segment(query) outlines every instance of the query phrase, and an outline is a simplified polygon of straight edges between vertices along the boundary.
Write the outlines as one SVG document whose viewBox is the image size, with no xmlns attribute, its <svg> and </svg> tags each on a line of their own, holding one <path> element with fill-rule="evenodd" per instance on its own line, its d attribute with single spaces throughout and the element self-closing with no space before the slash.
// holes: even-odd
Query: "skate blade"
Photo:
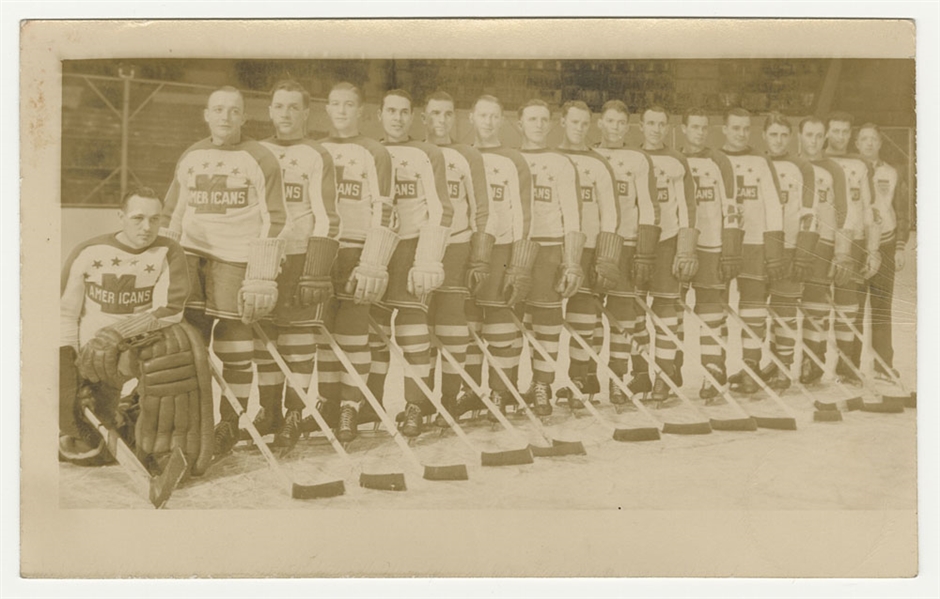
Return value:
<svg viewBox="0 0 940 599">
<path fill-rule="evenodd" d="M 369 474 L 364 472 L 360 474 L 359 482 L 361 487 L 377 490 L 398 491 L 407 491 L 405 475 L 402 473 Z"/>
<path fill-rule="evenodd" d="M 709 422 L 703 421 L 702 422 L 684 423 L 674 423 L 666 422 L 663 426 L 663 433 L 666 434 L 693 435 L 708 434 L 712 432 L 712 428 Z"/>
<path fill-rule="evenodd" d="M 189 468 L 188 462 L 184 454 L 178 446 L 171 454 L 169 460 L 162 473 L 158 476 L 151 478 L 149 489 L 149 500 L 156 509 L 162 509 L 171 495 L 186 474 Z"/>
<path fill-rule="evenodd" d="M 481 466 L 494 466 L 517 465 L 532 464 L 534 461 L 532 454 L 528 446 L 521 449 L 493 452 L 481 452 Z"/>
<path fill-rule="evenodd" d="M 469 480 L 467 468 L 463 463 L 458 465 L 440 466 L 424 466 L 423 479 L 434 481 L 463 480 Z"/>
<path fill-rule="evenodd" d="M 618 428 L 614 430 L 612 437 L 615 441 L 622 442 L 630 442 L 653 441 L 660 440 L 661 438 L 659 429 L 654 427 L 641 427 L 643 428 L 625 429 Z"/>
<path fill-rule="evenodd" d="M 713 430 L 728 432 L 735 431 L 752 432 L 757 430 L 758 426 L 756 420 L 752 417 L 745 418 L 723 419 L 710 419 L 710 424 Z"/>
<path fill-rule="evenodd" d="M 795 418 L 789 417 L 754 417 L 758 427 L 763 428 L 777 430 L 797 430 L 797 426 Z"/>
<path fill-rule="evenodd" d="M 296 483 L 292 483 L 291 497 L 295 499 L 312 499 L 327 498 L 339 496 L 345 494 L 345 483 L 341 480 L 309 485 L 303 485 Z"/>
</svg>

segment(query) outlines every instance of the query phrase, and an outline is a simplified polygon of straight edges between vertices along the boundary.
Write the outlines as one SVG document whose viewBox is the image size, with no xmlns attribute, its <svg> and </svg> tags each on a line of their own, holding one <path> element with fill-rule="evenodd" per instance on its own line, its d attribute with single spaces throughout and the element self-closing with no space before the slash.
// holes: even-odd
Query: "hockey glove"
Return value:
<svg viewBox="0 0 940 599">
<path fill-rule="evenodd" d="M 113 325 L 100 329 L 96 334 L 81 350 L 78 362 L 79 372 L 82 377 L 93 383 L 102 382 L 119 387 L 125 381 L 125 376 L 120 372 L 119 365 L 120 354 L 123 350 L 122 343 L 126 339 L 160 327 L 159 321 L 149 311 L 129 316 Z"/>
<path fill-rule="evenodd" d="M 300 306 L 307 307 L 325 302 L 332 296 L 333 290 L 330 271 L 338 249 L 339 244 L 336 240 L 323 237 L 309 237 L 303 273 L 298 282 L 295 300 Z"/>
<path fill-rule="evenodd" d="M 483 283 L 489 276 L 491 271 L 490 262 L 493 247 L 495 244 L 495 237 L 491 234 L 480 232 L 476 232 L 472 234 L 470 241 L 470 250 L 469 263 L 467 277 L 467 285 L 471 293 L 475 296 Z"/>
<path fill-rule="evenodd" d="M 634 280 L 637 287 L 641 289 L 645 289 L 652 277 L 655 263 L 655 254 L 661 231 L 661 227 L 650 225 L 639 225 L 638 230 L 637 246 L 633 268 Z"/>
<path fill-rule="evenodd" d="M 563 255 L 560 276 L 554 289 L 564 298 L 572 297 L 579 290 L 584 278 L 584 274 L 581 264 L 581 260 L 586 236 L 580 232 L 571 232 L 566 234 L 563 244 Z"/>
<path fill-rule="evenodd" d="M 867 252 L 866 267 L 864 274 L 864 279 L 867 280 L 875 276 L 881 268 L 882 258 L 880 251 L 874 252 Z"/>
<path fill-rule="evenodd" d="M 444 278 L 444 271 L 442 262 L 447 240 L 449 236 L 449 228 L 440 226 L 427 224 L 421 228 L 416 249 L 414 263 L 408 274 L 407 291 L 418 298 L 421 302 L 426 304 L 429 294 L 443 284 Z"/>
<path fill-rule="evenodd" d="M 805 282 L 809 280 L 813 273 L 813 264 L 816 253 L 816 248 L 819 238 L 819 233 L 808 231 L 799 231 L 797 235 L 796 246 L 792 270 L 792 280 L 799 282 Z"/>
<path fill-rule="evenodd" d="M 695 275 L 698 269 L 698 260 L 696 251 L 699 234 L 698 230 L 694 228 L 680 228 L 678 232 L 677 244 L 677 248 L 672 270 L 674 276 L 682 282 L 690 281 Z"/>
<path fill-rule="evenodd" d="M 623 238 L 615 233 L 605 232 L 599 232 L 596 239 L 596 245 L 594 267 L 594 286 L 598 291 L 603 292 L 616 288 L 620 281 L 621 274 L 620 269 L 620 259 L 624 242 Z"/>
<path fill-rule="evenodd" d="M 784 235 L 783 231 L 768 231 L 763 234 L 764 239 L 765 267 L 767 274 L 769 280 L 780 280 L 788 277 L 790 268 L 789 261 L 784 250 Z"/>
<path fill-rule="evenodd" d="M 829 276 L 837 286 L 844 286 L 853 278 L 854 272 L 854 262 L 851 255 L 852 240 L 851 238 L 852 234 L 850 230 L 838 230 L 835 236 L 835 247 L 833 260 L 829 272 Z"/>
<path fill-rule="evenodd" d="M 276 305 L 278 294 L 276 278 L 280 269 L 284 243 L 281 239 L 263 238 L 250 241 L 248 261 L 245 276 L 238 295 L 238 309 L 242 322 L 246 324 L 251 324 L 265 317 L 271 313 Z"/>
<path fill-rule="evenodd" d="M 721 233 L 722 247 L 719 262 L 719 271 L 722 281 L 729 282 L 736 278 L 740 273 L 743 266 L 743 256 L 742 254 L 744 231 L 738 228 L 724 228 Z"/>
<path fill-rule="evenodd" d="M 387 266 L 399 241 L 398 235 L 388 228 L 382 227 L 374 227 L 368 233 L 359 263 L 352 272 L 345 288 L 345 292 L 352 295 L 356 304 L 372 303 L 381 300 L 385 293 L 388 282 L 388 275 Z"/>
<path fill-rule="evenodd" d="M 510 262 L 505 272 L 503 286 L 501 292 L 508 306 L 513 306 L 517 303 L 525 300 L 532 286 L 532 272 L 540 246 L 536 242 L 529 240 L 518 240 L 513 243 Z"/>
</svg>

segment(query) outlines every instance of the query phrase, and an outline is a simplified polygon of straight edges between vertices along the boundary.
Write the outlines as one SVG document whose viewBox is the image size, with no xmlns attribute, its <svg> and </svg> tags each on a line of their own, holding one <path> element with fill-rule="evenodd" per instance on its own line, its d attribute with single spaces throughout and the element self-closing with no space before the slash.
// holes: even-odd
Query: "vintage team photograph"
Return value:
<svg viewBox="0 0 940 599">
<path fill-rule="evenodd" d="M 491 510 L 816 511 L 917 510 L 917 174 L 914 58 L 634 56 L 626 46 L 620 56 L 404 57 L 308 57 L 298 53 L 166 58 L 135 54 L 61 60 L 60 158 L 56 204 L 60 224 L 57 406 L 57 503 L 61 510 L 289 510 L 300 519 L 305 511 L 343 510 Z"/>
</svg>

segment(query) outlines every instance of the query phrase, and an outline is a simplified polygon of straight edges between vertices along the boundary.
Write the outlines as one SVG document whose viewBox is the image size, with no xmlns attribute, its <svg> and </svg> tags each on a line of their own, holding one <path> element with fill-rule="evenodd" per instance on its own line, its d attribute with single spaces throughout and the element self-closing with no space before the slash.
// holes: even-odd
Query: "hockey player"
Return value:
<svg viewBox="0 0 940 599">
<path fill-rule="evenodd" d="M 647 291 L 653 297 L 652 310 L 675 334 L 678 327 L 676 300 L 680 297 L 680 282 L 690 282 L 699 268 L 696 250 L 699 233 L 694 227 L 696 221 L 695 188 L 691 170 L 684 155 L 664 145 L 668 128 L 668 114 L 662 106 L 654 105 L 643 111 L 641 119 L 641 131 L 644 137 L 642 148 L 652 159 L 656 180 L 655 225 L 638 225 L 637 247 L 634 263 L 634 276 L 638 300 L 646 301 Z M 681 385 L 681 363 L 677 364 L 676 345 L 657 327 L 655 357 L 657 364 L 677 385 Z M 664 402 L 669 396 L 668 384 L 657 375 L 651 398 L 655 401 Z M 648 337 L 637 335 L 639 345 L 648 348 Z M 644 319 L 638 327 L 646 328 Z"/>
<path fill-rule="evenodd" d="M 83 418 L 83 407 L 90 407 L 100 420 L 117 430 L 149 468 L 157 467 L 173 448 L 181 448 L 191 464 L 193 474 L 202 474 L 212 457 L 212 397 L 203 342 L 192 328 L 179 325 L 190 286 L 185 254 L 176 242 L 159 236 L 162 202 L 151 188 L 142 188 L 125 195 L 118 213 L 122 228 L 119 232 L 95 237 L 75 247 L 64 266 L 61 281 L 60 314 L 60 459 L 81 465 L 97 465 L 109 460 L 105 439 Z M 138 381 L 136 396 L 128 401 L 120 399 L 124 383 L 135 377 Z"/>
<path fill-rule="evenodd" d="M 870 294 L 872 347 L 889 367 L 893 367 L 892 318 L 892 306 L 895 272 L 904 269 L 905 247 L 910 235 L 910 199 L 906 181 L 895 167 L 883 161 L 880 157 L 882 134 L 878 126 L 872 123 L 866 123 L 859 129 L 856 141 L 856 147 L 868 166 L 871 173 L 873 204 L 873 221 L 881 224 L 881 238 L 880 242 L 881 266 L 862 288 L 859 304 L 864 306 L 866 293 Z M 876 360 L 875 371 L 886 376 L 882 366 Z M 862 330 L 861 313 L 855 323 Z"/>
<path fill-rule="evenodd" d="M 271 319 L 262 321 L 268 337 L 274 341 L 292 371 L 308 386 L 312 374 L 316 349 L 314 325 L 318 322 L 320 308 L 333 294 L 330 272 L 338 247 L 339 219 L 335 206 L 336 185 L 332 157 L 323 147 L 305 137 L 306 124 L 309 117 L 310 94 L 295 81 L 283 80 L 274 84 L 268 113 L 275 127 L 275 135 L 262 142 L 278 160 L 283 178 L 285 201 L 291 224 L 286 241 L 286 260 L 277 279 L 278 299 Z M 284 400 L 286 415 L 281 411 L 284 394 L 284 375 L 260 341 L 255 339 L 255 353 L 261 409 L 254 422 L 261 434 L 276 433 L 275 446 L 293 447 L 300 435 L 304 402 L 289 385 Z"/>
<path fill-rule="evenodd" d="M 326 110 L 333 128 L 332 135 L 320 142 L 332 155 L 336 175 L 337 207 L 342 223 L 340 243 L 332 273 L 335 297 L 325 312 L 324 322 L 361 377 L 366 377 L 370 370 L 369 325 L 370 305 L 384 297 L 389 280 L 388 265 L 399 240 L 397 216 L 393 201 L 391 156 L 382 144 L 359 133 L 363 99 L 360 90 L 348 82 L 335 84 L 329 95 Z M 345 443 L 356 437 L 360 404 L 364 400 L 350 373 L 346 372 L 328 344 L 318 342 L 318 372 L 321 396 L 326 400 L 323 410 L 326 421 L 332 425 L 338 420 L 336 436 Z"/>
<path fill-rule="evenodd" d="M 445 348 L 468 372 L 477 381 L 481 380 L 482 356 L 478 349 L 468 353 L 469 333 L 465 307 L 485 277 L 494 241 L 493 234 L 488 232 L 491 210 L 483 158 L 479 151 L 468 145 L 455 143 L 453 138 L 456 116 L 453 97 L 443 91 L 436 91 L 427 98 L 423 119 L 427 132 L 426 141 L 439 147 L 445 159 L 448 193 L 454 211 L 450 237 L 443 259 L 445 278 L 443 284 L 432 293 L 428 316 L 435 335 Z M 470 389 L 462 389 L 461 378 L 449 361 L 443 360 L 441 393 L 443 406 L 456 418 L 483 405 Z M 437 423 L 446 427 L 446 421 L 441 417 Z"/>
<path fill-rule="evenodd" d="M 563 326 L 562 301 L 576 294 L 583 280 L 582 254 L 585 236 L 581 231 L 580 190 L 576 166 L 559 151 L 547 149 L 547 137 L 551 127 L 551 113 L 547 102 L 535 99 L 523 104 L 519 110 L 519 124 L 523 139 L 520 151 L 527 162 L 532 182 L 531 238 L 539 247 L 533 271 L 534 277 L 532 287 L 525 301 L 524 321 L 553 358 L 557 357 L 560 334 Z M 526 395 L 534 405 L 533 411 L 540 416 L 552 414 L 551 388 L 555 375 L 554 367 L 535 351 L 532 360 L 532 386 Z"/>
<path fill-rule="evenodd" d="M 728 157 L 734 169 L 736 201 L 741 205 L 743 237 L 743 260 L 740 273 L 737 279 L 740 317 L 761 340 L 766 336 L 767 300 L 768 282 L 789 276 L 790 266 L 784 253 L 783 212 L 775 170 L 767 157 L 759 154 L 749 146 L 750 128 L 750 113 L 743 109 L 733 108 L 726 114 L 722 130 L 725 138 L 722 150 Z M 742 331 L 742 359 L 755 372 L 760 372 L 761 342 Z M 759 390 L 759 383 L 742 371 L 729 379 L 733 390 L 751 394 Z"/>
<path fill-rule="evenodd" d="M 816 209 L 815 174 L 813 166 L 805 160 L 789 155 L 788 150 L 791 138 L 792 126 L 782 114 L 774 112 L 767 116 L 764 124 L 763 137 L 780 185 L 780 198 L 783 205 L 783 226 L 786 261 L 792 266 L 789 276 L 770 280 L 770 307 L 783 323 L 773 321 L 771 350 L 788 369 L 793 363 L 795 340 L 791 333 L 797 330 L 797 304 L 802 294 L 804 283 L 812 273 L 812 263 L 819 237 L 816 225 Z M 789 388 L 790 380 L 788 374 L 781 371 L 772 363 L 761 374 L 771 387 L 778 390 Z"/>
<path fill-rule="evenodd" d="M 616 193 L 616 177 L 606 158 L 588 147 L 587 134 L 591 124 L 591 110 L 584 102 L 574 101 L 563 104 L 561 123 L 564 135 L 558 150 L 573 162 L 577 168 L 581 213 L 581 232 L 585 238 L 581 264 L 583 276 L 576 293 L 568 299 L 565 317 L 576 333 L 599 349 L 603 342 L 603 328 L 596 330 L 600 321 L 595 296 L 601 296 L 618 287 L 621 278 L 620 263 L 624 241 L 617 232 L 620 227 L 619 202 Z M 592 395 L 600 391 L 596 375 L 597 366 L 577 342 L 571 339 L 569 350 L 569 375 L 573 384 L 583 392 Z M 580 408 L 580 399 L 568 397 L 569 407 Z M 566 235 L 566 253 L 569 250 Z"/>
<path fill-rule="evenodd" d="M 602 140 L 594 149 L 606 158 L 615 174 L 616 193 L 619 201 L 620 226 L 617 232 L 624 241 L 620 260 L 618 285 L 607 292 L 606 306 L 619 323 L 611 330 L 610 351 L 610 367 L 620 377 L 626 376 L 631 348 L 626 332 L 635 331 L 641 325 L 645 336 L 645 321 L 638 317 L 634 291 L 633 260 L 636 250 L 638 225 L 655 226 L 656 212 L 653 201 L 657 194 L 653 163 L 649 156 L 640 149 L 627 147 L 624 140 L 628 131 L 628 108 L 620 100 L 611 100 L 604 104 L 598 122 Z M 652 388 L 648 364 L 638 353 L 632 353 L 634 377 L 627 386 L 635 393 L 648 393 Z M 615 404 L 624 404 L 628 400 L 619 387 L 611 381 L 609 388 L 610 401 Z M 598 336 L 599 319 L 594 334 Z"/>
<path fill-rule="evenodd" d="M 816 218 L 819 238 L 812 262 L 811 274 L 804 276 L 804 285 L 801 303 L 806 318 L 816 323 L 822 330 L 826 330 L 832 305 L 848 308 L 856 304 L 857 289 L 852 281 L 860 265 L 851 253 L 856 229 L 862 226 L 861 202 L 850 202 L 847 198 L 845 173 L 839 165 L 825 156 L 824 149 L 826 125 L 817 117 L 806 117 L 799 124 L 801 156 L 813 165 L 815 177 L 816 204 Z M 803 338 L 806 349 L 824 360 L 828 338 L 808 323 L 804 327 Z M 803 359 L 800 381 L 805 384 L 817 382 L 824 373 L 809 356 Z M 850 340 L 843 336 L 836 341 L 842 351 L 850 351 Z M 807 266 L 798 258 L 794 264 L 799 271 Z"/>
<path fill-rule="evenodd" d="M 431 293 L 443 284 L 446 276 L 443 260 L 453 218 L 453 209 L 448 193 L 445 162 L 442 152 L 433 144 L 411 139 L 409 133 L 413 119 L 412 100 L 408 91 L 394 88 L 384 95 L 378 116 L 385 132 L 384 144 L 391 156 L 394 175 L 395 204 L 399 218 L 399 242 L 388 266 L 389 284 L 383 300 L 372 308 L 372 315 L 387 335 L 391 335 L 392 311 L 397 309 L 395 332 L 396 340 L 412 370 L 429 384 L 430 364 L 430 346 L 427 311 Z M 412 377 L 406 376 L 404 393 L 405 405 L 402 433 L 413 438 L 421 433 L 423 417 L 434 410 Z M 372 349 L 372 370 L 369 377 L 370 388 L 378 397 L 382 397 L 389 360 L 389 350 L 376 335 L 369 341 Z"/>
<path fill-rule="evenodd" d="M 835 112 L 827 117 L 826 155 L 842 167 L 846 177 L 846 187 L 848 199 L 851 205 L 860 204 L 863 220 L 862 225 L 854 229 L 853 257 L 859 263 L 853 273 L 857 292 L 853 300 L 846 296 L 846 304 L 839 308 L 848 322 L 839 317 L 835 319 L 836 339 L 841 339 L 848 350 L 846 353 L 857 368 L 860 362 L 861 342 L 855 337 L 847 323 L 861 319 L 865 304 L 860 303 L 862 288 L 865 282 L 877 273 L 881 268 L 880 235 L 881 224 L 875 221 L 868 165 L 862 158 L 848 155 L 848 147 L 853 119 L 848 113 Z M 836 372 L 844 381 L 857 385 L 862 383 L 850 368 L 840 358 Z"/>
<path fill-rule="evenodd" d="M 490 368 L 502 370 L 510 382 L 516 383 L 522 346 L 522 335 L 513 322 L 512 307 L 527 298 L 533 286 L 533 271 L 539 252 L 539 244 L 531 238 L 530 222 L 534 204 L 530 170 L 521 152 L 501 146 L 500 135 L 503 115 L 501 102 L 493 96 L 483 94 L 475 102 L 469 118 L 474 130 L 474 145 L 483 156 L 491 210 L 487 230 L 493 237 L 493 246 L 489 253 L 488 267 L 483 254 L 471 254 L 470 278 L 485 276 L 476 286 L 475 301 L 468 309 L 467 317 L 473 328 L 481 321 L 483 337 L 496 361 Z M 489 379 L 492 402 L 503 410 L 509 403 L 508 391 L 499 376 L 491 372 Z"/>
<path fill-rule="evenodd" d="M 691 283 L 695 293 L 695 312 L 705 324 L 724 340 L 729 336 L 723 304 L 728 302 L 728 287 L 741 271 L 743 232 L 741 228 L 741 207 L 736 198 L 733 168 L 729 159 L 724 153 L 707 147 L 708 115 L 700 109 L 695 108 L 685 111 L 682 126 L 685 142 L 683 150 L 695 181 L 696 227 L 700 233 L 697 246 L 698 270 Z M 703 332 L 700 337 L 701 363 L 718 382 L 723 384 L 727 381 L 726 355 L 713 337 Z M 706 377 L 699 396 L 707 402 L 713 402 L 720 393 Z"/>
<path fill-rule="evenodd" d="M 245 120 L 243 97 L 238 90 L 224 86 L 211 94 L 204 115 L 211 135 L 187 149 L 179 160 L 165 201 L 164 218 L 169 236 L 178 237 L 187 255 L 192 292 L 186 305 L 186 318 L 201 332 L 207 344 L 211 336 L 213 349 L 223 364 L 223 375 L 242 405 L 246 407 L 252 380 L 253 324 L 271 313 L 277 301 L 278 291 L 275 281 L 283 255 L 286 212 L 280 168 L 275 157 L 259 142 L 241 137 L 241 128 Z M 238 414 L 224 401 L 220 407 L 221 419 L 215 430 L 216 454 L 228 453 L 238 439 Z"/>
</svg>

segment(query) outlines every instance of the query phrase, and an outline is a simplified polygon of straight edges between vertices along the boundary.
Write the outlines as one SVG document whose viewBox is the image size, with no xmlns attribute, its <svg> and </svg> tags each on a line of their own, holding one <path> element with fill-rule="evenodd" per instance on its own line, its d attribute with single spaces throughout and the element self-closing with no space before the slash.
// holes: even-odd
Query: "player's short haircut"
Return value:
<svg viewBox="0 0 940 599">
<path fill-rule="evenodd" d="M 826 127 L 827 131 L 834 121 L 849 123 L 850 129 L 854 121 L 854 117 L 847 112 L 841 111 L 835 111 L 828 115 L 825 122 Z"/>
<path fill-rule="evenodd" d="M 403 89 L 397 88 L 395 89 L 389 90 L 383 95 L 381 103 L 379 107 L 384 109 L 385 99 L 389 97 L 400 97 L 408 100 L 410 106 L 413 106 L 413 100 L 411 94 Z"/>
<path fill-rule="evenodd" d="M 519 117 L 521 118 L 526 108 L 533 107 L 542 107 L 548 110 L 551 115 L 551 108 L 549 104 L 543 100 L 536 98 L 534 98 L 529 100 L 519 107 L 518 112 Z"/>
<path fill-rule="evenodd" d="M 724 124 L 728 124 L 730 117 L 734 116 L 739 117 L 745 117 L 749 118 L 752 116 L 750 112 L 743 108 L 735 107 L 730 109 L 725 113 L 724 118 Z"/>
<path fill-rule="evenodd" d="M 153 199 L 159 202 L 163 207 L 163 200 L 151 187 L 139 187 L 125 193 L 121 200 L 120 207 L 121 211 L 126 211 L 131 198 L 136 196 L 142 198 Z"/>
<path fill-rule="evenodd" d="M 364 103 L 364 97 L 360 88 L 346 81 L 341 82 L 337 83 L 331 88 L 330 93 L 337 91 L 349 91 L 353 92 L 356 96 L 360 105 Z"/>
<path fill-rule="evenodd" d="M 600 113 L 602 115 L 611 110 L 622 113 L 626 116 L 629 116 L 629 111 L 627 106 L 623 101 L 614 99 L 615 100 L 609 100 L 603 104 Z"/>
<path fill-rule="evenodd" d="M 593 113 L 590 108 L 585 102 L 578 100 L 571 100 L 566 102 L 562 105 L 561 112 L 563 118 L 566 117 L 571 109 L 578 109 L 587 112 L 589 116 Z"/>
<path fill-rule="evenodd" d="M 294 80 L 288 79 L 283 79 L 275 83 L 270 94 L 273 100 L 274 94 L 278 91 L 298 92 L 302 94 L 303 107 L 308 109 L 310 102 L 310 94 L 301 84 Z"/>
<path fill-rule="evenodd" d="M 867 122 L 859 127 L 858 131 L 859 133 L 863 130 L 868 129 L 874 131 L 876 135 L 880 138 L 882 137 L 880 126 L 872 122 Z"/>
<path fill-rule="evenodd" d="M 207 104 L 212 95 L 218 92 L 234 93 L 238 95 L 241 99 L 244 105 L 244 96 L 240 90 L 230 85 L 226 85 L 218 88 L 212 91 L 207 99 Z"/>
<path fill-rule="evenodd" d="M 776 111 L 768 114 L 764 123 L 763 130 L 765 132 L 773 125 L 779 125 L 785 127 L 788 131 L 792 132 L 792 126 L 788 119 L 781 113 Z"/>
<path fill-rule="evenodd" d="M 691 107 L 684 112 L 682 116 L 682 124 L 688 125 L 690 117 L 703 117 L 707 118 L 708 114 L 700 107 Z"/>
<path fill-rule="evenodd" d="M 444 101 L 449 102 L 455 106 L 455 102 L 453 97 L 447 92 L 442 90 L 437 90 L 428 96 L 425 101 L 425 107 L 432 101 Z"/>
<path fill-rule="evenodd" d="M 640 113 L 641 115 L 641 122 L 645 118 L 645 114 L 648 112 L 660 113 L 665 115 L 668 120 L 669 113 L 666 108 L 659 104 L 651 104 L 643 109 Z"/>
<path fill-rule="evenodd" d="M 474 110 L 480 102 L 488 102 L 496 104 L 502 112 L 503 106 L 500 100 L 496 96 L 485 94 L 478 97 L 474 102 L 472 106 L 472 110 Z"/>
<path fill-rule="evenodd" d="M 799 124 L 799 132 L 803 133 L 806 125 L 811 124 L 818 124 L 823 125 L 825 130 L 825 122 L 820 118 L 816 116 L 810 115 L 802 119 Z"/>
</svg>

